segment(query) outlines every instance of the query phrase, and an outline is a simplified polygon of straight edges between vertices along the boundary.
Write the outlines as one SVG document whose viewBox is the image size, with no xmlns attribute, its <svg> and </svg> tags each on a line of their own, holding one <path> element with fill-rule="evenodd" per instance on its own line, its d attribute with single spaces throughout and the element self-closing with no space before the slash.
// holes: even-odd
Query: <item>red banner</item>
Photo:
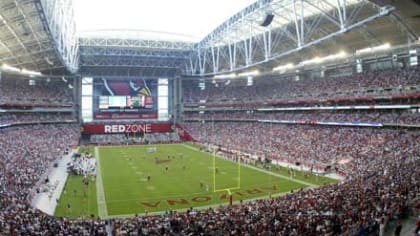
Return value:
<svg viewBox="0 0 420 236">
<path fill-rule="evenodd" d="M 87 124 L 83 125 L 82 133 L 87 134 L 102 134 L 125 133 L 145 133 L 166 132 L 173 132 L 175 128 L 172 124 L 168 123 L 150 124 L 146 124 L 134 123 L 132 124 Z"/>
<path fill-rule="evenodd" d="M 157 119 L 157 113 L 129 113 L 109 112 L 99 112 L 94 114 L 94 119 L 101 120 L 113 120 L 132 119 Z"/>
<path fill-rule="evenodd" d="M 176 131 L 181 139 L 181 140 L 186 141 L 195 141 L 195 140 L 190 133 L 183 128 L 180 124 L 176 124 Z"/>
</svg>

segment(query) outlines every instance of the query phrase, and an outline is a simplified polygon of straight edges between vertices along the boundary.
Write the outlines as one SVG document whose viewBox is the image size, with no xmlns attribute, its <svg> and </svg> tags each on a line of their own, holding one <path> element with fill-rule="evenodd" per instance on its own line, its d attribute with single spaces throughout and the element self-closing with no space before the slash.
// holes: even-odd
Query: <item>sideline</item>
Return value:
<svg viewBox="0 0 420 236">
<path fill-rule="evenodd" d="M 299 180 L 283 175 L 275 173 L 265 170 L 249 165 L 242 163 L 241 164 L 242 166 L 250 168 L 270 175 L 284 179 L 301 184 L 312 187 L 317 187 L 319 186 L 305 181 Z M 202 152 L 197 149 L 188 145 L 184 144 L 181 144 L 185 147 L 198 152 Z M 216 156 L 225 160 L 232 161 L 221 157 L 223 156 L 216 155 Z"/>
<path fill-rule="evenodd" d="M 40 178 L 38 182 L 35 186 L 41 189 L 46 189 L 46 191 L 42 191 L 34 196 L 31 202 L 31 206 L 49 215 L 54 215 L 58 204 L 58 200 L 60 199 L 66 184 L 68 176 L 67 167 L 67 163 L 71 162 L 72 151 L 67 155 L 63 156 L 61 160 L 54 162 L 58 164 L 56 168 L 51 166 L 44 175 Z M 49 180 L 49 184 L 45 184 L 43 180 L 46 178 L 50 179 Z"/>
<path fill-rule="evenodd" d="M 99 217 L 102 219 L 108 217 L 108 213 L 106 203 L 103 185 L 101 170 L 99 154 L 98 148 L 99 147 L 95 146 L 94 153 L 95 158 L 97 163 L 96 178 L 97 197 L 98 213 Z"/>
</svg>

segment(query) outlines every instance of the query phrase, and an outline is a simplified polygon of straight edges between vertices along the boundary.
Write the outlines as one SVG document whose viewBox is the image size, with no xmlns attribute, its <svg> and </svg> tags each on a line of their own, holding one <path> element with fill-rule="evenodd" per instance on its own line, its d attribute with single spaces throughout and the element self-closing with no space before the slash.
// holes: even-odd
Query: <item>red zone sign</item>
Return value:
<svg viewBox="0 0 420 236">
<path fill-rule="evenodd" d="M 83 126 L 82 133 L 87 134 L 103 134 L 124 133 L 143 133 L 166 132 L 173 132 L 173 128 L 171 124 L 167 123 L 162 123 L 160 124 L 87 124 Z"/>
</svg>

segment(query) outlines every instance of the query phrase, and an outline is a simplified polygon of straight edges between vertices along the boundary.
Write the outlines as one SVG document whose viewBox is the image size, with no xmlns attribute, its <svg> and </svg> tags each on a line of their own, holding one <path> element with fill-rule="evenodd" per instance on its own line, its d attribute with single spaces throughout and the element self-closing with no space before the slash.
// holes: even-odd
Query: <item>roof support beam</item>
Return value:
<svg viewBox="0 0 420 236">
<path fill-rule="evenodd" d="M 394 22 L 396 22 L 399 27 L 406 32 L 411 41 L 414 42 L 419 38 L 419 35 L 404 22 L 397 14 L 391 12 L 390 17 Z"/>
<path fill-rule="evenodd" d="M 302 45 L 305 41 L 305 36 L 304 32 L 305 27 L 304 18 L 305 20 L 304 13 L 304 4 L 303 0 L 300 0 L 300 11 L 301 9 L 300 14 L 300 34 Z"/>
<path fill-rule="evenodd" d="M 249 65 L 252 64 L 252 48 L 253 50 L 252 43 L 252 37 L 248 38 L 250 39 L 245 39 L 243 42 L 244 46 L 245 60 L 245 65 Z"/>
<path fill-rule="evenodd" d="M 0 58 L 1 61 L 11 60 L 15 60 L 19 58 L 32 56 L 35 55 L 47 52 L 55 51 L 54 50 L 53 48 L 49 48 L 47 49 L 42 49 L 37 51 L 33 51 L 29 53 L 22 54 L 16 55 L 12 55 L 14 56 L 8 57 Z"/>
<path fill-rule="evenodd" d="M 74 17 L 73 1 L 59 0 L 36 0 L 41 4 L 37 4 L 39 14 L 42 16 L 44 28 L 46 28 L 55 44 L 56 49 L 62 62 L 70 72 L 74 73 L 78 71 L 79 62 L 78 51 L 78 41 Z"/>
<path fill-rule="evenodd" d="M 205 70 L 205 63 L 206 59 L 205 52 L 204 52 L 201 50 L 198 51 L 199 56 L 199 60 L 198 62 L 199 66 L 200 74 L 203 74 Z M 203 54 L 205 55 L 202 55 Z"/>
<path fill-rule="evenodd" d="M 337 8 L 339 15 L 340 25 L 341 30 L 344 30 L 345 26 L 346 19 L 345 18 L 345 12 L 344 14 L 346 6 L 345 5 L 343 2 L 345 0 L 337 0 Z"/>
<path fill-rule="evenodd" d="M 219 64 L 220 52 L 220 48 L 218 47 L 217 46 L 216 51 L 215 53 L 215 48 L 213 47 L 211 47 L 212 57 L 213 67 L 213 71 L 214 71 L 218 72 L 219 70 Z"/>
<path fill-rule="evenodd" d="M 25 20 L 25 24 L 26 22 L 28 26 L 31 31 L 31 32 L 33 36 L 37 42 L 39 46 L 40 49 L 41 47 L 41 43 L 33 28 L 32 24 L 29 22 L 31 21 Z M 25 19 L 27 19 L 26 15 L 24 13 L 21 8 L 19 3 L 15 0 L 14 2 L 16 6 L 16 7 L 19 12 L 23 17 Z"/>
<path fill-rule="evenodd" d="M 201 66 L 199 74 L 191 74 L 194 76 L 208 76 L 238 71 L 262 64 L 271 60 L 276 60 L 309 47 L 316 45 L 346 32 L 357 28 L 369 22 L 381 17 L 389 15 L 395 8 L 391 6 L 386 6 L 379 8 L 372 6 L 370 3 L 364 2 L 352 6 L 353 10 L 351 14 L 352 22 L 347 19 L 347 13 L 344 13 L 345 0 L 339 0 L 330 11 L 335 11 L 335 20 L 331 20 L 332 16 L 328 16 L 320 5 L 317 9 L 321 14 L 306 16 L 312 12 L 309 9 L 304 11 L 303 8 L 309 3 L 305 0 L 292 0 L 290 7 L 290 11 L 294 14 L 288 24 L 285 24 L 278 28 L 273 29 L 269 27 L 258 34 L 252 34 L 252 36 L 240 41 L 233 42 L 229 45 L 224 46 L 220 46 L 220 53 L 213 53 L 211 47 L 199 47 L 192 60 L 197 60 Z M 339 27 L 326 28 L 321 26 L 321 22 L 326 19 Z M 229 68 L 222 70 L 213 66 L 216 62 L 221 65 L 225 65 L 230 64 Z M 229 55 L 227 59 L 219 56 L 225 54 Z M 364 8 L 363 14 L 359 14 L 361 8 Z M 275 29 L 275 34 L 272 33 Z M 284 35 L 288 37 L 281 37 Z M 207 56 L 209 54 L 213 56 Z"/>
<path fill-rule="evenodd" d="M 83 37 L 79 39 L 80 47 L 89 47 L 87 46 L 95 47 L 99 47 L 106 48 L 104 47 L 115 48 L 120 48 L 143 49 L 159 49 L 171 50 L 190 51 L 194 49 L 194 44 L 189 42 L 166 41 L 158 40 L 149 40 L 133 38 L 134 39 L 110 38 L 99 38 L 87 37 Z"/>
<path fill-rule="evenodd" d="M 270 29 L 263 33 L 264 51 L 264 58 L 266 62 L 271 56 L 271 44 L 272 46 L 271 39 L 271 31 Z"/>
<path fill-rule="evenodd" d="M 310 1 L 308 1 L 306 0 L 305 3 L 311 6 L 320 11 L 323 16 L 330 21 L 341 28 L 342 24 L 333 16 L 329 13 L 327 12 L 319 6 L 315 4 Z"/>
<path fill-rule="evenodd" d="M 297 46 L 298 48 L 302 47 L 303 43 L 303 41 L 301 37 L 301 32 L 299 26 L 298 15 L 296 9 L 296 0 L 293 0 L 293 6 L 294 20 L 296 33 L 297 39 Z"/>
<path fill-rule="evenodd" d="M 0 11 L 0 20 L 5 26 L 19 44 L 24 51 L 28 54 L 30 53 L 20 38 L 8 23 Z M 36 63 L 31 62 L 37 67 L 38 71 L 39 69 L 38 65 L 36 65 Z M 10 50 L 7 46 L 8 50 L 10 53 Z M 3 45 L 5 46 L 4 43 Z"/>
</svg>

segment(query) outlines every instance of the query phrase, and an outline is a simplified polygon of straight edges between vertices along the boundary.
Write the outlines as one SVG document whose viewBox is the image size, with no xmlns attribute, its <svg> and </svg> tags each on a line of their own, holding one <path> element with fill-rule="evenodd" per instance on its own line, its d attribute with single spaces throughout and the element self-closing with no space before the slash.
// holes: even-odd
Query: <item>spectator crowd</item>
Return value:
<svg viewBox="0 0 420 236">
<path fill-rule="evenodd" d="M 46 215 L 29 204 L 38 185 L 45 173 L 66 150 L 78 144 L 80 136 L 80 127 L 75 124 L 63 124 L 25 125 L 0 129 L 0 235 L 107 235 L 107 228 L 111 227 L 112 235 L 242 235 L 281 236 L 310 235 L 378 235 L 385 224 L 393 224 L 409 213 L 413 206 L 419 206 L 420 180 L 420 134 L 418 130 L 275 125 L 253 121 L 260 118 L 305 120 L 390 122 L 418 124 L 419 120 L 418 114 L 403 113 L 363 112 L 354 113 L 342 112 L 313 112 L 275 113 L 271 114 L 232 112 L 228 113 L 211 113 L 200 116 L 188 115 L 186 120 L 200 120 L 193 122 L 185 122 L 184 127 L 198 142 L 241 151 L 269 159 L 282 159 L 296 162 L 337 167 L 346 173 L 346 180 L 337 184 L 325 185 L 317 188 L 303 189 L 277 197 L 238 203 L 231 206 L 212 207 L 204 210 L 191 209 L 185 212 L 168 211 L 164 214 L 139 216 L 128 219 L 101 220 L 96 217 L 71 219 Z M 198 90 L 196 84 L 184 85 L 184 103 L 198 103 L 202 100 L 208 102 L 246 102 L 309 98 L 320 99 L 351 94 L 365 94 L 390 95 L 411 93 L 419 84 L 420 76 L 418 69 L 395 69 L 372 72 L 366 72 L 358 75 L 338 78 L 303 78 L 298 81 L 294 78 L 284 79 L 262 78 L 253 86 L 233 86 L 227 83 L 221 84 L 217 87 L 212 85 L 203 90 Z M 4 77 L 0 82 L 0 104 L 64 106 L 73 105 L 72 91 L 64 81 L 37 81 L 32 84 Z M 9 113 L 0 117 L 0 123 L 36 122 L 68 119 L 68 115 L 48 113 L 43 114 Z M 179 136 L 174 133 L 157 133 L 143 137 L 151 142 L 179 141 Z M 92 136 L 90 141 L 97 143 L 126 142 L 129 137 L 117 135 Z M 95 164 L 83 159 L 78 165 L 81 169 L 93 167 Z M 227 120 L 214 122 L 215 119 Z"/>
<path fill-rule="evenodd" d="M 235 103 L 263 103 L 299 100 L 305 99 L 316 100 L 320 100 L 332 98 L 336 99 L 341 98 L 375 96 L 391 96 L 416 93 L 420 92 L 420 71 L 416 68 L 394 68 L 394 69 L 375 71 L 368 71 L 357 75 L 338 77 L 329 77 L 328 74 L 325 78 L 307 77 L 302 76 L 298 81 L 294 76 L 287 78 L 279 78 L 273 75 L 265 76 L 254 80 L 254 86 L 247 86 L 247 81 L 238 79 L 228 83 L 215 81 L 215 83 L 207 82 L 204 90 L 199 89 L 198 83 L 190 81 L 183 84 L 183 97 L 185 105 L 192 104 L 204 103 L 208 105 Z"/>
<path fill-rule="evenodd" d="M 192 112 L 184 113 L 184 120 L 189 121 L 211 121 L 215 120 L 224 121 L 246 121 L 269 120 L 281 120 L 311 122 L 315 121 L 330 122 L 353 122 L 376 123 L 401 124 L 420 125 L 420 111 L 414 110 L 412 111 L 407 109 L 401 110 L 376 110 L 372 109 L 370 110 L 336 110 L 324 111 L 320 110 L 306 111 L 294 111 L 272 112 L 244 111 L 229 111 L 207 112 L 203 114 L 196 112 Z"/>
<path fill-rule="evenodd" d="M 272 155 L 284 150 L 284 155 L 305 160 L 315 160 L 328 163 L 332 160 L 338 162 L 344 158 L 351 160 L 341 166 L 347 170 L 349 178 L 340 184 L 328 185 L 313 189 L 300 190 L 283 196 L 202 210 L 191 209 L 186 212 L 169 211 L 161 215 L 140 216 L 130 219 L 115 219 L 110 222 L 114 235 L 338 235 L 342 234 L 359 235 L 372 235 L 379 232 L 380 225 L 392 223 L 409 213 L 410 206 L 418 200 L 420 172 L 416 169 L 420 163 L 420 134 L 414 131 L 397 130 L 279 126 L 252 123 L 217 122 L 219 123 L 187 123 L 186 128 L 201 141 L 224 145 L 240 146 L 246 150 L 255 148 Z M 31 207 L 28 203 L 29 192 L 49 165 L 69 147 L 77 144 L 80 129 L 75 125 L 34 125 L 1 129 L 0 142 L 0 207 L 0 235 L 105 235 L 107 222 L 99 219 L 68 219 L 49 216 Z"/>
<path fill-rule="evenodd" d="M 13 113 L 7 112 L 9 113 L 0 113 L 0 125 L 11 124 L 20 124 L 41 123 L 70 121 L 76 121 L 71 113 L 67 113 L 43 112 L 11 112 Z"/>
<path fill-rule="evenodd" d="M 252 122 L 209 122 L 193 122 L 185 123 L 186 130 L 200 143 L 208 143 L 235 150 L 240 148 L 240 151 L 265 158 L 291 160 L 288 162 L 296 162 L 305 163 L 308 167 L 313 163 L 328 165 L 334 165 L 349 172 L 360 171 L 359 163 L 379 157 L 394 156 L 397 150 L 399 155 L 420 156 L 420 149 L 417 145 L 420 141 L 419 131 L 411 131 L 401 132 L 391 129 L 382 129 L 331 127 L 286 125 Z"/>
<path fill-rule="evenodd" d="M 92 220 L 80 219 L 71 220 L 64 218 L 58 218 L 47 215 L 33 208 L 29 204 L 32 190 L 46 170 L 53 164 L 53 162 L 63 155 L 65 150 L 78 144 L 80 133 L 79 125 L 30 125 L 0 129 L 0 235 L 101 235 L 105 235 L 104 221 L 91 219 Z"/>
<path fill-rule="evenodd" d="M 55 79 L 53 80 L 39 79 L 17 78 L 14 76 L 5 76 L 0 79 L 0 105 L 24 105 L 31 106 L 35 105 L 40 106 L 69 106 L 73 104 L 73 91 L 63 80 Z"/>
</svg>

